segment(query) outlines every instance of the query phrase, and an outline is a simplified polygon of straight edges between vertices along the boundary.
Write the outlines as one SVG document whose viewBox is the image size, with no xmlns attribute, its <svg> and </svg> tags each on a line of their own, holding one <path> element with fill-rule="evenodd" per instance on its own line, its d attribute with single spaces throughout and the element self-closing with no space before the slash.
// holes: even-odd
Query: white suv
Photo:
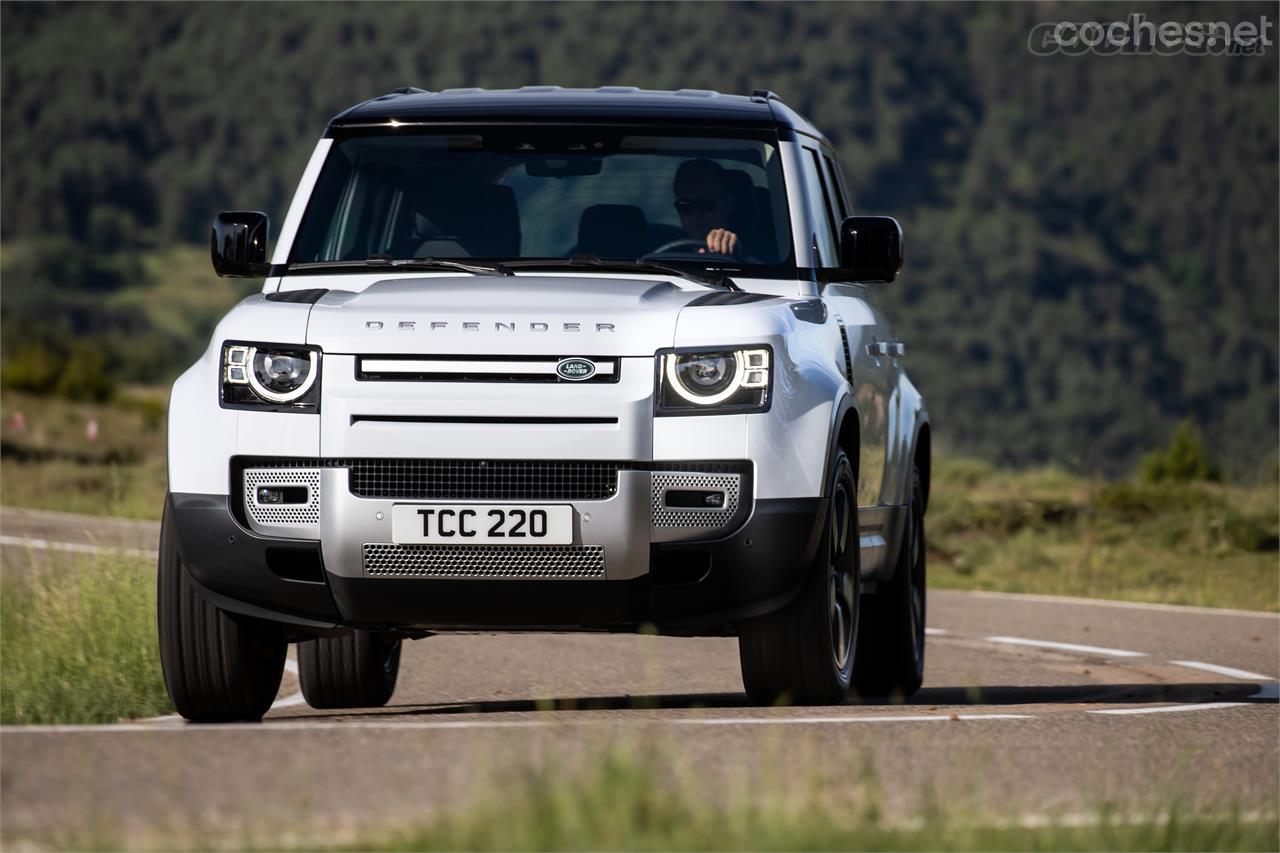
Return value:
<svg viewBox="0 0 1280 853">
<path fill-rule="evenodd" d="M 753 702 L 838 703 L 853 689 L 863 695 L 910 694 L 922 683 L 925 611 L 924 515 L 929 488 L 930 432 L 923 399 L 902 368 L 903 347 L 874 303 L 872 282 L 892 282 L 901 266 L 902 232 L 893 218 L 852 216 L 844 181 L 825 137 L 772 94 L 529 87 L 513 91 L 403 89 L 362 103 L 333 118 L 310 159 L 268 261 L 268 217 L 258 212 L 223 212 L 213 222 L 212 255 L 217 274 L 265 278 L 261 293 L 243 300 L 219 324 L 203 357 L 175 382 L 168 414 L 168 487 L 159 560 L 159 630 L 164 677 L 176 709 L 190 720 L 259 719 L 277 694 L 288 642 L 297 641 L 302 693 L 315 708 L 384 705 L 394 689 L 402 640 L 450 630 L 656 631 L 676 635 L 737 635 L 746 692 Z"/>
</svg>

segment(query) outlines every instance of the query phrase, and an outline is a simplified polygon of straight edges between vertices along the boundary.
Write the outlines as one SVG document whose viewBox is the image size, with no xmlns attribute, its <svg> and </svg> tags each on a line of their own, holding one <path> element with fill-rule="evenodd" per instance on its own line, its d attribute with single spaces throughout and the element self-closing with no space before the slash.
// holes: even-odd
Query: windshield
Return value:
<svg viewBox="0 0 1280 853">
<path fill-rule="evenodd" d="M 572 125 L 385 131 L 336 139 L 312 195 L 292 250 L 291 264 L 414 258 L 500 260 L 592 258 L 731 268 L 749 275 L 794 275 L 785 190 L 775 137 L 750 132 L 664 131 Z"/>
</svg>

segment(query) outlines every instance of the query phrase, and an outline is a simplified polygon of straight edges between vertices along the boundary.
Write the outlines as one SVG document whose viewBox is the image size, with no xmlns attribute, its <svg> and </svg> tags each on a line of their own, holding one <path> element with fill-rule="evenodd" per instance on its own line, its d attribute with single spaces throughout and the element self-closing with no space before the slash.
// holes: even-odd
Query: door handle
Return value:
<svg viewBox="0 0 1280 853">
<path fill-rule="evenodd" d="M 899 358 L 905 355 L 905 343 L 900 341 L 889 344 L 888 349 L 888 354 L 895 358 Z"/>
<path fill-rule="evenodd" d="M 873 357 L 879 357 L 887 355 L 889 351 L 889 345 L 884 342 L 872 342 L 865 347 L 868 354 Z"/>
</svg>

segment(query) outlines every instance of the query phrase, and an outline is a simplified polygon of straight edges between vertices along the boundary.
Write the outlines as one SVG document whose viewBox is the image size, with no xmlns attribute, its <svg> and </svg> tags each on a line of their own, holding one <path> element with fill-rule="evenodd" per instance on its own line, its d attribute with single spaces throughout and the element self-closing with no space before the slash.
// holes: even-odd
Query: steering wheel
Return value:
<svg viewBox="0 0 1280 853">
<path fill-rule="evenodd" d="M 698 249 L 705 249 L 706 245 L 704 241 L 690 238 L 680 238 L 668 242 L 651 251 L 644 256 L 645 257 L 672 252 L 678 249 L 691 249 L 695 251 Z"/>
</svg>

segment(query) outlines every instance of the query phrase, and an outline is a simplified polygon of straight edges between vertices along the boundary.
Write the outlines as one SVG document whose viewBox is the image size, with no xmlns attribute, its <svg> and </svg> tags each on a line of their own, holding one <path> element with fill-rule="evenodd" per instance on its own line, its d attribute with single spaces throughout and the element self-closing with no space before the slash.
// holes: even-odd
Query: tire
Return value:
<svg viewBox="0 0 1280 853">
<path fill-rule="evenodd" d="M 848 695 L 855 656 L 860 593 L 860 569 L 856 500 L 856 479 L 847 455 L 841 450 L 833 462 L 829 501 L 821 545 L 806 581 L 794 599 L 780 610 L 743 622 L 739 628 L 739 649 L 743 681 L 750 702 L 759 705 L 786 703 L 801 705 L 825 705 L 842 703 Z"/>
<path fill-rule="evenodd" d="M 401 638 L 389 634 L 364 630 L 355 630 L 348 634 L 305 641 L 298 644 L 299 675 L 303 696 L 312 708 L 322 709 L 381 707 L 386 704 L 393 694 L 397 680 L 401 651 Z"/>
<path fill-rule="evenodd" d="M 279 689 L 288 645 L 281 625 L 231 614 L 205 601 L 195 587 L 178 554 L 176 536 L 167 506 L 162 521 L 157 572 L 157 614 L 161 665 L 167 692 L 178 714 L 193 722 L 258 721 L 269 708 Z"/>
<path fill-rule="evenodd" d="M 881 585 L 877 594 L 865 596 L 862 602 L 858 648 L 863 649 L 863 657 L 857 663 L 854 679 L 854 690 L 859 697 L 907 698 L 919 689 L 923 680 L 925 657 L 926 591 L 926 547 L 923 494 L 919 471 L 913 466 L 908 516 L 898 563 L 892 581 Z"/>
</svg>

